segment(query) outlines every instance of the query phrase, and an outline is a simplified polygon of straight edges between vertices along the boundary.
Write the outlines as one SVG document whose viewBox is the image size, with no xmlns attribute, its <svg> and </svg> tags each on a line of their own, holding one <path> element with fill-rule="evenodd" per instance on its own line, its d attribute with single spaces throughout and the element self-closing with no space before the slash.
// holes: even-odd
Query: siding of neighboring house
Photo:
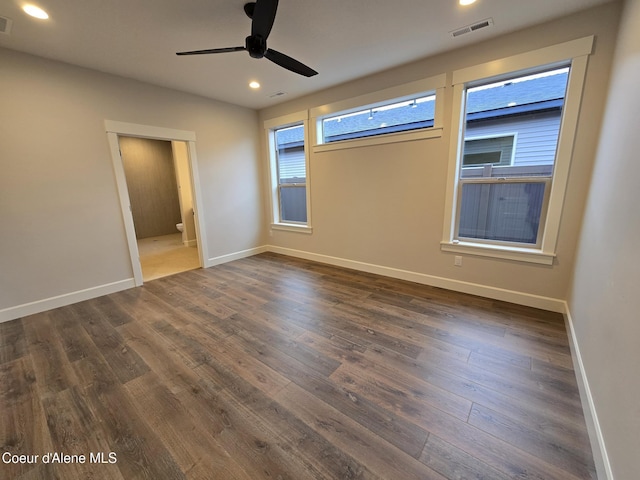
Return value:
<svg viewBox="0 0 640 480">
<path fill-rule="evenodd" d="M 561 110 L 550 111 L 508 118 L 503 117 L 496 119 L 485 120 L 472 123 L 467 126 L 465 134 L 465 139 L 480 137 L 489 137 L 517 133 L 515 148 L 514 166 L 533 165 L 550 165 L 554 163 L 561 118 Z"/>
<path fill-rule="evenodd" d="M 278 155 L 278 171 L 280 183 L 304 183 L 306 175 L 305 170 L 305 157 L 304 148 L 303 146 L 295 148 L 288 148 L 285 150 L 281 150 Z"/>
</svg>

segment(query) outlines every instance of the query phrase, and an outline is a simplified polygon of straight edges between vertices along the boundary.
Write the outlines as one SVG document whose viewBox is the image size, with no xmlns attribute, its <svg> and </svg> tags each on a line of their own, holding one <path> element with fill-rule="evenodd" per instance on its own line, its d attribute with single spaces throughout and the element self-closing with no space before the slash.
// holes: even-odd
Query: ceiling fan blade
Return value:
<svg viewBox="0 0 640 480">
<path fill-rule="evenodd" d="M 275 20 L 276 13 L 278 5 L 278 0 L 257 0 L 254 8 L 252 20 L 251 35 L 254 36 L 259 36 L 266 40 L 270 33 Z"/>
<path fill-rule="evenodd" d="M 318 74 L 318 72 L 296 60 L 284 54 L 272 49 L 267 49 L 264 56 L 271 61 L 282 67 L 299 74 L 308 77 L 310 77 Z"/>
<path fill-rule="evenodd" d="M 225 53 L 241 51 L 245 51 L 247 47 L 241 46 L 236 47 L 220 48 L 210 49 L 191 51 L 178 52 L 175 54 L 181 56 L 188 55 L 214 54 L 221 53 Z"/>
</svg>

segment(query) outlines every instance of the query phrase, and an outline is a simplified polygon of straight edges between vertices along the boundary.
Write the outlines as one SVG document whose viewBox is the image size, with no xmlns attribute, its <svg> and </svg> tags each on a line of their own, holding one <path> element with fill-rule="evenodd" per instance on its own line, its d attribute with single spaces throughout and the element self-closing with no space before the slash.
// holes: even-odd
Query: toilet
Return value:
<svg viewBox="0 0 640 480">
<path fill-rule="evenodd" d="M 183 232 L 184 228 L 184 227 L 183 223 L 178 223 L 177 222 L 176 227 L 179 232 Z"/>
</svg>

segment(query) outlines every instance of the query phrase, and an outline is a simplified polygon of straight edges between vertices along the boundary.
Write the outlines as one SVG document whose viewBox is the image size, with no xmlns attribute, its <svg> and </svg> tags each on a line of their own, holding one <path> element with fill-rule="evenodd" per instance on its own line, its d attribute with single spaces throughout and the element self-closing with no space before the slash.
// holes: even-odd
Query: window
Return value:
<svg viewBox="0 0 640 480">
<path fill-rule="evenodd" d="M 310 113 L 316 127 L 312 133 L 314 137 L 314 152 L 383 144 L 429 138 L 440 137 L 442 133 L 443 106 L 441 99 L 444 90 L 446 75 L 439 75 L 346 100 L 314 108 Z"/>
<path fill-rule="evenodd" d="M 504 59 L 496 72 L 495 62 L 454 72 L 454 104 L 461 105 L 460 112 L 453 115 L 453 130 L 460 133 L 452 139 L 452 162 L 450 166 L 446 217 L 442 247 L 446 251 L 462 252 L 548 264 L 552 264 L 559 225 L 586 65 L 586 56 L 591 50 L 593 38 L 587 38 Z M 548 63 L 538 64 L 539 60 L 549 58 Z"/>
<path fill-rule="evenodd" d="M 310 224 L 309 191 L 307 143 L 307 112 L 302 112 L 266 121 L 265 126 L 269 148 L 270 166 L 270 174 L 272 190 L 272 228 L 309 233 L 311 232 Z"/>
<path fill-rule="evenodd" d="M 458 180 L 459 186 L 456 239 L 478 242 L 505 242 L 539 247 L 541 242 L 540 222 L 544 220 L 552 174 L 569 69 L 566 67 L 540 73 L 521 75 L 497 82 L 490 82 L 467 88 L 463 123 L 465 135 L 463 154 Z M 513 142 L 515 135 L 497 136 L 479 140 L 466 139 L 475 132 L 493 132 L 497 135 L 514 130 L 518 131 L 518 143 L 514 146 Z"/>
<path fill-rule="evenodd" d="M 391 133 L 402 132 L 424 128 L 433 127 L 435 111 L 435 94 L 433 94 L 399 102 L 394 101 L 384 105 L 363 108 L 353 112 L 341 113 L 322 119 L 322 143 L 329 143 L 342 140 L 347 140 Z"/>
<path fill-rule="evenodd" d="M 280 221 L 286 223 L 299 223 L 306 224 L 307 220 L 306 193 L 306 167 L 304 147 L 304 125 L 295 125 L 290 127 L 275 130 L 276 148 L 277 183 L 280 213 Z"/>
</svg>

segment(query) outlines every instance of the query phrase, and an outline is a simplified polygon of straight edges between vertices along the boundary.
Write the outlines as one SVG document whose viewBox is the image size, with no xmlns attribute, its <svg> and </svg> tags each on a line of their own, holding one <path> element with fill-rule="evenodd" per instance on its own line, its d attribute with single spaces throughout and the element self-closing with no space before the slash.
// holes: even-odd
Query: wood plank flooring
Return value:
<svg viewBox="0 0 640 480">
<path fill-rule="evenodd" d="M 596 477 L 563 320 L 560 315 L 273 254 L 264 254 L 203 270 L 195 270 L 149 282 L 142 287 L 72 305 L 0 325 L 0 454 L 39 456 L 34 463 L 0 462 L 1 479 L 382 479 L 401 480 L 488 479 L 582 480 Z M 86 456 L 86 461 L 44 463 L 43 456 L 53 453 Z"/>
</svg>

